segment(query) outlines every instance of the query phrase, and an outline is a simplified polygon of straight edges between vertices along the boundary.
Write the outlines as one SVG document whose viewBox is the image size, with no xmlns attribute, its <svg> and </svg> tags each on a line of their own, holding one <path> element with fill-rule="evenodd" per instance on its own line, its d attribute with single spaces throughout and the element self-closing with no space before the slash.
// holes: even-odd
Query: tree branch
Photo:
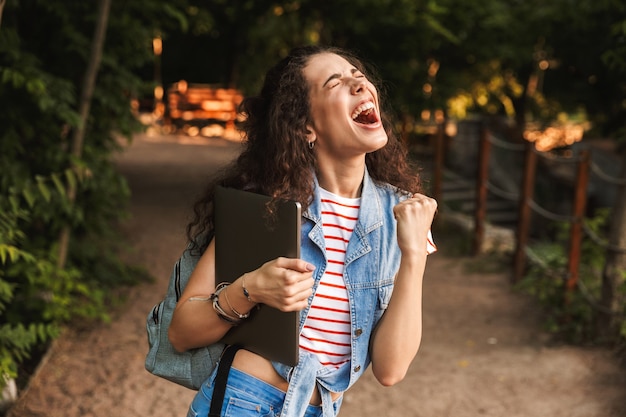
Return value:
<svg viewBox="0 0 626 417">
<path fill-rule="evenodd" d="M 111 3 L 111 0 L 99 0 L 98 7 L 97 21 L 92 42 L 90 57 L 83 81 L 79 106 L 79 114 L 80 118 L 79 123 L 73 134 L 71 152 L 73 157 L 80 158 L 83 150 L 84 138 L 94 89 L 98 71 L 101 61 Z M 64 268 L 67 258 L 71 230 L 68 224 L 61 231 L 59 238 L 59 256 L 57 264 L 59 268 Z M 68 197 L 72 205 L 76 198 L 76 187 L 71 185 L 68 189 Z"/>
</svg>

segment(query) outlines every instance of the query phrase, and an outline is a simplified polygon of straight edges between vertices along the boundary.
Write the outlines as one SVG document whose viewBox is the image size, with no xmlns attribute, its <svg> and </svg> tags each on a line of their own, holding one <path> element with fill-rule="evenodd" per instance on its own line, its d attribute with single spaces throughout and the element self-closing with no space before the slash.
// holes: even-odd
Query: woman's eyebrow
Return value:
<svg viewBox="0 0 626 417">
<path fill-rule="evenodd" d="M 324 82 L 323 87 L 327 84 L 334 79 L 337 79 L 341 77 L 341 74 L 337 73 L 333 74 Z"/>
<path fill-rule="evenodd" d="M 342 78 L 340 73 L 336 73 L 334 74 L 333 74 L 324 82 L 323 87 L 328 83 L 334 79 Z M 357 68 L 353 68 L 349 71 L 352 75 L 358 72 L 360 72 Z"/>
</svg>

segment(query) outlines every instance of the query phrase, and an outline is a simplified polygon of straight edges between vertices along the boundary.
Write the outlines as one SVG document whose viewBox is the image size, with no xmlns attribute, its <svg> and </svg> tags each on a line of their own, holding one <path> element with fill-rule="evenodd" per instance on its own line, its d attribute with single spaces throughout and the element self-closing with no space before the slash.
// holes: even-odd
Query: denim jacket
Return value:
<svg viewBox="0 0 626 417">
<path fill-rule="evenodd" d="M 396 223 L 392 209 L 400 201 L 408 197 L 390 185 L 375 183 L 366 171 L 364 177 L 361 198 L 361 205 L 358 220 L 347 248 L 344 276 L 348 294 L 351 322 L 351 359 L 337 370 L 330 370 L 323 367 L 314 355 L 301 351 L 298 366 L 292 367 L 273 362 L 274 368 L 290 383 L 280 417 L 298 417 L 303 416 L 317 382 L 320 387 L 324 417 L 335 416 L 330 393 L 345 391 L 356 382 L 370 364 L 369 343 L 374 329 L 388 305 L 392 293 L 395 276 L 399 268 L 401 255 L 396 236 Z M 301 234 L 301 258 L 315 265 L 314 278 L 314 293 L 327 266 L 320 208 L 319 186 L 316 181 L 314 200 L 303 215 L 304 219 Z M 308 307 L 301 312 L 299 327 L 301 332 L 311 304 L 312 296 Z"/>
</svg>

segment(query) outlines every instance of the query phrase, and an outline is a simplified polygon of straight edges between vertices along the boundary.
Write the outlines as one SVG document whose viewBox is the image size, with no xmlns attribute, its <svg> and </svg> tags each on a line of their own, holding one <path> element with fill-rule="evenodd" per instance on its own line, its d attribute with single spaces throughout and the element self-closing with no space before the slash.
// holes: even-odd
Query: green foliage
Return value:
<svg viewBox="0 0 626 417">
<path fill-rule="evenodd" d="M 16 181 L 0 199 L 0 373 L 15 378 L 19 364 L 28 357 L 31 349 L 47 342 L 58 335 L 61 324 L 71 321 L 75 317 L 103 317 L 103 307 L 95 292 L 81 282 L 81 272 L 75 268 L 61 269 L 56 266 L 56 254 L 54 245 L 47 250 L 37 243 L 38 239 L 29 240 L 27 230 L 34 221 L 53 225 L 55 220 L 49 208 L 56 206 L 65 211 L 70 207 L 66 194 L 64 181 L 77 183 L 81 179 L 68 169 L 63 175 L 52 174 L 48 177 L 38 176 L 33 180 Z M 45 206 L 49 209 L 39 211 Z"/>
<path fill-rule="evenodd" d="M 438 120 L 445 114 L 458 115 L 458 107 L 462 104 L 466 113 L 512 116 L 521 125 L 526 119 L 547 124 L 561 114 L 586 115 L 597 132 L 607 135 L 615 133 L 626 113 L 623 101 L 626 85 L 623 75 L 624 49 L 623 36 L 626 7 L 622 1 L 566 0 L 545 1 L 463 0 L 341 0 L 330 2 L 304 0 L 266 1 L 217 1 L 188 0 L 180 7 L 188 25 L 186 33 L 171 31 L 164 38 L 163 61 L 163 79 L 166 86 L 180 79 L 236 87 L 248 93 L 257 91 L 266 69 L 295 45 L 322 43 L 348 47 L 375 64 L 387 83 L 388 95 L 403 121 L 410 123 L 423 117 Z M 452 107 L 447 102 L 456 97 Z"/>
<path fill-rule="evenodd" d="M 179 7 L 174 1 L 164 5 L 146 1 L 113 3 L 106 42 L 87 124 L 83 150 L 78 158 L 71 155 L 73 133 L 79 122 L 77 109 L 96 19 L 96 5 L 91 2 L 25 0 L 7 2 L 3 11 L 0 34 L 0 186 L 0 374 L 15 376 L 20 364 L 32 352 L 56 337 L 63 326 L 86 320 L 108 320 L 107 307 L 115 297 L 113 289 L 145 278 L 145 273 L 123 263 L 119 257 L 123 242 L 116 233 L 116 223 L 125 216 L 129 192 L 128 186 L 111 161 L 112 154 L 121 149 L 117 137 L 128 137 L 142 128 L 131 112 L 130 99 L 151 90 L 150 83 L 140 77 L 141 69 L 152 64 L 151 42 L 154 34 L 184 24 Z M 71 231 L 69 254 L 66 265 L 59 267 L 59 235 L 68 225 Z"/>
<path fill-rule="evenodd" d="M 553 243 L 538 243 L 531 248 L 536 257 L 528 272 L 517 287 L 521 290 L 533 296 L 543 307 L 546 314 L 545 329 L 559 335 L 572 342 L 590 341 L 591 336 L 590 329 L 593 317 L 593 309 L 578 292 L 573 292 L 574 296 L 569 302 L 565 303 L 565 272 L 567 264 L 567 256 L 563 244 Z M 589 276 L 581 275 L 579 279 L 589 282 Z"/>
<path fill-rule="evenodd" d="M 566 244 L 569 240 L 569 223 L 558 225 L 554 241 L 541 241 L 530 246 L 530 266 L 525 276 L 517 286 L 518 289 L 531 295 L 542 305 L 546 313 L 546 329 L 574 343 L 582 343 L 593 342 L 595 334 L 594 323 L 598 312 L 601 287 L 601 275 L 605 260 L 605 250 L 590 239 L 583 239 L 579 269 L 579 286 L 570 292 L 566 291 L 566 277 L 568 257 Z M 608 210 L 599 210 L 595 217 L 586 220 L 587 225 L 594 234 L 601 235 L 606 226 L 608 218 Z M 623 323 L 626 323 L 626 308 Z M 622 323 L 622 328 L 626 331 L 626 326 Z M 626 332 L 622 332 L 622 336 L 626 337 Z"/>
<path fill-rule="evenodd" d="M 4 324 L 0 325 L 0 374 L 10 378 L 17 378 L 17 374 L 18 364 L 24 360 L 29 358 L 29 354 L 32 349 L 39 344 L 42 344 L 58 336 L 58 328 L 52 326 L 41 324 L 32 324 L 25 326 L 20 323 L 15 326 Z"/>
<path fill-rule="evenodd" d="M 560 114 L 587 114 L 597 132 L 604 134 L 614 133 L 626 110 L 621 102 L 626 86 L 616 67 L 612 69 L 606 64 L 618 61 L 615 56 L 623 56 L 623 36 L 619 35 L 619 24 L 626 16 L 623 2 L 582 0 L 573 5 L 570 0 L 509 2 L 496 0 L 480 2 L 459 2 L 451 0 L 445 3 L 456 4 L 446 23 L 461 34 L 461 47 L 446 47 L 437 54 L 442 63 L 438 82 L 458 90 L 447 97 L 457 96 L 456 107 L 463 101 L 465 105 L 464 113 L 470 111 L 483 114 L 514 115 L 519 124 L 526 120 L 550 123 Z M 504 89 L 501 78 L 514 81 L 520 88 Z"/>
<path fill-rule="evenodd" d="M 25 235 L 17 226 L 19 222 L 28 219 L 28 211 L 20 207 L 20 200 L 34 205 L 38 196 L 50 196 L 47 191 L 42 192 L 38 186 L 35 190 L 28 187 L 18 191 L 14 188 L 10 191 L 9 198 L 0 200 L 0 345 L 0 374 L 16 378 L 19 363 L 28 357 L 30 351 L 37 343 L 44 343 L 57 334 L 58 326 L 41 323 L 26 323 L 20 319 L 16 321 L 11 320 L 11 312 L 21 295 L 19 282 L 6 277 L 7 268 L 13 265 L 38 265 L 37 258 L 32 254 L 22 249 L 20 243 L 24 241 Z"/>
</svg>

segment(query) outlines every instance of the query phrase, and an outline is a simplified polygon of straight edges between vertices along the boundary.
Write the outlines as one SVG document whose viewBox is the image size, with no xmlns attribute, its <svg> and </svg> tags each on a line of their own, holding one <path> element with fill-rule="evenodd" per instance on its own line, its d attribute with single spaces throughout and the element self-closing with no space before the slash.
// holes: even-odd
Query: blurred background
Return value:
<svg viewBox="0 0 626 417">
<path fill-rule="evenodd" d="M 396 130 L 420 167 L 426 191 L 440 200 L 440 233 L 452 232 L 461 250 L 476 256 L 487 253 L 510 269 L 512 285 L 531 294 L 547 308 L 549 329 L 572 344 L 598 344 L 623 349 L 626 332 L 626 212 L 624 139 L 626 135 L 626 4 L 621 0 L 344 0 L 331 1 L 201 0 L 154 0 L 78 2 L 67 0 L 0 0 L 0 372 L 3 383 L 24 387 L 39 358 L 64 327 L 109 320 L 109 305 L 118 301 L 120 289 L 149 279 L 144 269 L 124 262 L 120 254 L 127 250 L 115 226 L 127 216 L 130 188 L 112 160 L 139 133 L 239 140 L 237 104 L 260 88 L 264 72 L 294 46 L 305 44 L 330 44 L 350 49 L 369 62 L 384 81 L 386 97 L 396 119 Z"/>
</svg>

